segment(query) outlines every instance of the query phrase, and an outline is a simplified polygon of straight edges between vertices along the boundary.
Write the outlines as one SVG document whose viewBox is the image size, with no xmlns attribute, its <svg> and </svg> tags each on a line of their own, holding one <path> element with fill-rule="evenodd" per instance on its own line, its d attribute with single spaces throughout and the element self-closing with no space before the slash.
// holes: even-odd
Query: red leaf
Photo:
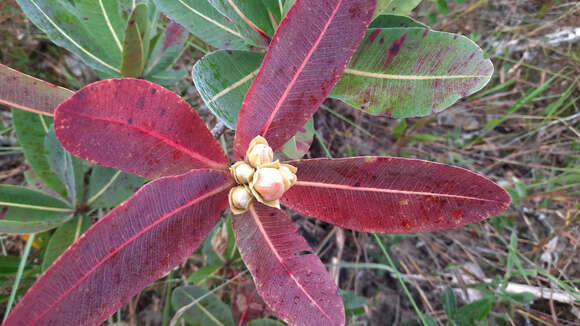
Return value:
<svg viewBox="0 0 580 326">
<path fill-rule="evenodd" d="M 292 223 L 289 217 L 279 210 L 255 203 L 246 214 L 233 216 L 233 226 L 237 243 L 242 257 L 255 281 L 258 292 L 263 299 L 278 316 L 293 325 L 345 325 L 345 314 L 342 300 L 335 285 L 330 278 L 326 269 L 317 256 L 313 254 L 299 255 L 305 251 L 311 251 L 305 240 L 295 233 L 297 229 Z"/>
<path fill-rule="evenodd" d="M 299 212 L 345 228 L 366 232 L 391 233 L 409 233 L 428 232 L 478 222 L 485 218 L 502 212 L 509 206 L 510 197 L 502 188 L 486 178 L 464 169 L 420 160 L 385 157 L 359 157 L 340 159 L 317 159 L 288 162 L 298 168 L 297 175 L 298 181 L 284 196 L 281 201 L 286 206 Z"/>
<path fill-rule="evenodd" d="M 35 78 L 12 69 L 4 65 L 0 64 L 0 103 L 23 110 L 50 116 L 54 115 L 55 108 L 62 102 L 74 94 L 72 91 Z"/>
<path fill-rule="evenodd" d="M 142 80 L 126 78 L 100 81 L 84 87 L 57 108 L 55 119 L 55 129 L 57 137 L 68 151 L 86 160 L 148 178 L 180 174 L 196 168 L 226 169 L 229 162 L 219 144 L 207 129 L 203 121 L 187 103 L 176 94 L 158 85 Z"/>
<path fill-rule="evenodd" d="M 200 244 L 220 217 L 220 212 L 226 209 L 228 189 L 233 182 L 226 171 L 196 170 L 186 174 L 159 179 L 143 187 L 130 199 L 112 211 L 92 227 L 78 240 L 47 270 L 31 288 L 3 325 L 7 326 L 24 325 L 98 325 L 144 287 L 162 276 L 189 256 Z"/>
<path fill-rule="evenodd" d="M 337 82 L 364 35 L 375 8 L 376 0 L 336 0 L 334 1 L 297 1 L 280 25 L 273 39 L 257 76 L 247 93 L 240 111 L 234 149 L 237 161 L 242 159 L 251 140 L 258 135 L 264 136 L 274 150 L 278 149 L 300 129 L 315 112 Z"/>
</svg>

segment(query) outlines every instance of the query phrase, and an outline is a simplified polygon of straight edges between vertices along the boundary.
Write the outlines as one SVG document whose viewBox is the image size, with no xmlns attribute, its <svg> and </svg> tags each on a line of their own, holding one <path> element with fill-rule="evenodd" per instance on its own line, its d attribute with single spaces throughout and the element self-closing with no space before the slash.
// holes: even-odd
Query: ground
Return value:
<svg viewBox="0 0 580 326">
<path fill-rule="evenodd" d="M 449 297 L 455 297 L 459 308 L 477 300 L 491 298 L 491 312 L 484 317 L 492 325 L 580 325 L 580 294 L 576 288 L 580 279 L 579 228 L 580 186 L 580 81 L 580 4 L 574 1 L 504 0 L 448 1 L 448 13 L 443 12 L 440 1 L 426 1 L 411 15 L 438 30 L 468 35 L 489 53 L 495 67 L 494 77 L 486 88 L 436 115 L 426 118 L 399 120 L 384 116 L 371 116 L 334 100 L 326 100 L 327 109 L 320 109 L 315 116 L 315 128 L 318 135 L 306 157 L 373 155 L 389 155 L 424 159 L 464 167 L 488 177 L 508 189 L 513 203 L 506 212 L 485 222 L 451 230 L 410 236 L 380 235 L 397 269 L 391 266 L 372 235 L 345 230 L 290 212 L 297 226 L 325 263 L 338 265 L 329 270 L 342 289 L 370 299 L 349 318 L 349 323 L 363 325 L 414 325 L 420 319 L 413 305 L 439 325 L 448 324 Z M 0 63 L 73 90 L 93 80 L 95 76 L 70 54 L 54 45 L 24 17 L 14 0 L 0 2 Z M 0 106 L 0 184 L 23 184 L 26 165 L 12 130 L 9 109 Z M 118 314 L 124 323 L 160 324 L 168 283 L 161 280 L 132 301 Z M 195 91 L 190 78 L 173 88 L 195 107 L 211 128 L 216 122 Z M 245 275 L 216 293 L 225 302 L 240 302 L 241 293 L 253 294 L 249 276 Z M 204 264 L 204 255 L 200 251 L 173 273 L 175 279 L 184 279 Z M 2 236 L 3 255 L 21 256 L 25 240 L 15 236 Z M 178 64 L 188 69 L 201 54 L 192 48 L 184 53 Z M 225 267 L 220 273 L 221 279 L 230 279 L 245 268 L 240 264 Z M 9 276 L 0 286 L 1 304 L 6 303 L 11 287 Z M 485 128 L 490 119 L 505 116 L 505 121 L 487 132 Z M 31 263 L 38 263 L 42 256 L 33 248 Z M 509 296 L 522 288 L 533 295 Z M 570 30 L 568 40 L 553 33 Z M 258 303 L 256 315 L 269 313 Z M 225 130 L 226 139 L 233 140 L 233 131 Z M 399 276 L 410 292 L 400 285 Z M 469 317 L 477 313 L 464 311 Z"/>
</svg>

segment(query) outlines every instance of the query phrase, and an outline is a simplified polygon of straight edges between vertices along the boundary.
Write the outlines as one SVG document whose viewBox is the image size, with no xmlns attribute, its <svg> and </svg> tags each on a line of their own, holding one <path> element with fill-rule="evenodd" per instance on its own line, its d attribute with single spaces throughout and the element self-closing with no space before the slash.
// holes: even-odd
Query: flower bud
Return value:
<svg viewBox="0 0 580 326">
<path fill-rule="evenodd" d="M 229 193 L 229 203 L 231 211 L 235 214 L 239 214 L 243 213 L 248 210 L 253 198 L 252 193 L 246 186 L 238 186 L 232 188 Z"/>
<path fill-rule="evenodd" d="M 230 170 L 234 178 L 238 184 L 248 184 L 252 178 L 253 175 L 255 170 L 249 164 L 239 161 L 241 162 L 236 162 L 232 167 L 231 165 Z"/>
<path fill-rule="evenodd" d="M 275 207 L 279 207 L 279 203 L 278 199 L 283 195 L 285 188 L 282 175 L 277 168 L 269 167 L 259 168 L 254 175 L 251 183 L 250 184 L 250 189 L 258 201 L 259 201 L 269 206 Z"/>
<path fill-rule="evenodd" d="M 285 187 L 285 191 L 287 191 L 297 180 L 297 178 L 295 174 L 297 172 L 297 168 L 291 165 L 285 164 L 280 164 L 279 168 L 283 181 Z"/>
<path fill-rule="evenodd" d="M 246 153 L 246 160 L 251 166 L 256 168 L 263 164 L 271 163 L 273 159 L 273 151 L 268 145 L 267 141 L 261 136 L 257 136 L 252 140 Z"/>
</svg>

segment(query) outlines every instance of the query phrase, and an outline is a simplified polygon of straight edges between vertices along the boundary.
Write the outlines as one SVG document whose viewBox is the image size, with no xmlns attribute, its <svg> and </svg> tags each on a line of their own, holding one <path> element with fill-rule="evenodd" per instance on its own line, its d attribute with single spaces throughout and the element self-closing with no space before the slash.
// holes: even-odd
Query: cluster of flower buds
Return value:
<svg viewBox="0 0 580 326">
<path fill-rule="evenodd" d="M 273 161 L 273 152 L 271 148 L 263 137 L 257 136 L 252 140 L 246 153 L 245 161 L 239 161 L 230 167 L 231 172 L 238 185 L 230 190 L 229 197 L 230 208 L 234 214 L 240 214 L 246 212 L 249 208 L 254 199 L 268 206 L 279 208 L 279 200 L 285 192 L 297 181 L 296 174 L 297 169 L 293 165 L 282 164 L 277 161 Z"/>
</svg>

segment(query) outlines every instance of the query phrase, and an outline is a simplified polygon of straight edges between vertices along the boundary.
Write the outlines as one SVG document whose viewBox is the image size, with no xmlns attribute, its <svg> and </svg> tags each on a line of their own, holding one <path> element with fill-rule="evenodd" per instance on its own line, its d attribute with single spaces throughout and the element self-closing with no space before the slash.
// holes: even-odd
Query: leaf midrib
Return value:
<svg viewBox="0 0 580 326">
<path fill-rule="evenodd" d="M 187 4 L 182 0 L 178 0 L 181 4 L 195 14 L 213 24 L 225 31 L 239 38 L 243 38 L 241 34 L 227 27 L 208 17 L 204 15 Z"/>
<path fill-rule="evenodd" d="M 326 183 L 322 182 L 302 181 L 298 180 L 294 186 L 313 187 L 331 189 L 338 189 L 348 191 L 375 192 L 397 194 L 411 195 L 418 196 L 425 196 L 440 197 L 470 200 L 488 202 L 500 204 L 505 204 L 505 202 L 498 200 L 487 199 L 476 197 L 439 193 L 423 192 L 419 191 L 401 190 L 387 189 L 383 188 L 365 187 L 358 186 L 358 187 L 341 184 Z"/>
<path fill-rule="evenodd" d="M 96 270 L 107 261 L 121 250 L 162 222 L 178 213 L 178 212 L 191 206 L 198 202 L 218 194 L 222 192 L 231 186 L 227 181 L 224 185 L 214 190 L 192 200 L 165 214 L 155 221 L 135 234 L 120 245 L 101 260 L 81 278 L 74 284 L 53 303 L 38 316 L 30 325 L 31 326 L 35 325 L 38 322 L 54 307 L 58 304 L 75 289 L 79 286 Z M 101 220 L 94 225 L 95 226 L 105 220 Z"/>
<path fill-rule="evenodd" d="M 132 128 L 150 136 L 163 142 L 170 146 L 175 148 L 180 151 L 188 155 L 193 158 L 206 164 L 211 168 L 220 170 L 224 168 L 225 164 L 221 164 L 216 161 L 197 153 L 182 145 L 154 131 L 131 124 L 118 120 L 109 119 L 90 115 L 74 111 L 66 111 L 70 114 L 75 115 L 89 119 L 118 124 L 125 127 Z"/>
<path fill-rule="evenodd" d="M 279 263 L 283 268 L 296 285 L 306 296 L 311 302 L 328 320 L 332 321 L 332 319 L 326 312 L 310 294 L 299 282 L 294 275 L 288 268 L 284 262 L 286 260 L 280 256 L 268 234 L 265 230 L 257 214 L 253 205 L 251 205 L 249 210 L 252 217 L 260 232 L 263 236 L 270 249 L 275 256 Z"/>
<path fill-rule="evenodd" d="M 489 76 L 483 75 L 407 75 L 389 74 L 370 72 L 356 69 L 348 68 L 343 73 L 365 77 L 380 79 L 405 80 L 440 80 L 459 79 L 482 78 L 489 78 Z"/>
<path fill-rule="evenodd" d="M 86 49 L 79 44 L 60 28 L 42 9 L 34 0 L 29 0 L 37 9 L 48 22 L 60 33 L 70 42 L 80 50 L 93 59 L 109 69 L 120 74 L 120 70 L 112 66 L 96 56 Z"/>
<path fill-rule="evenodd" d="M 334 19 L 337 13 L 342 5 L 342 0 L 340 0 L 335 7 L 332 12 L 320 33 L 319 37 L 316 39 L 311 48 L 306 55 L 299 68 L 295 72 L 293 77 L 289 83 L 278 101 L 272 111 L 262 129 L 260 134 L 265 135 L 269 128 L 272 122 L 274 117 L 281 107 L 294 85 L 296 81 L 302 73 L 305 66 L 309 63 L 310 59 L 324 37 L 327 31 Z"/>
</svg>

